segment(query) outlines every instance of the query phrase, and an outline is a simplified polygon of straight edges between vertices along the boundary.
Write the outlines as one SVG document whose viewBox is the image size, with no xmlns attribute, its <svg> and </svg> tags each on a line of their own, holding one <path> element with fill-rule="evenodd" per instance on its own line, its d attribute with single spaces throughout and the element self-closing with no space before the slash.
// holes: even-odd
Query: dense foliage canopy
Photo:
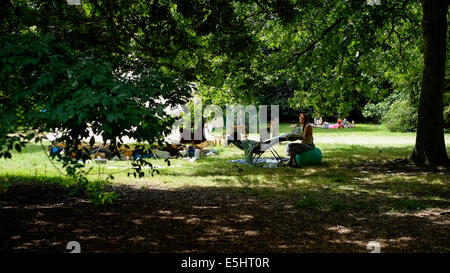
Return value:
<svg viewBox="0 0 450 273">
<path fill-rule="evenodd" d="M 378 121 L 382 119 L 378 111 L 388 112 L 393 100 L 400 96 L 417 109 L 423 66 L 422 54 L 423 44 L 420 25 L 422 13 L 419 1 L 383 1 L 382 5 L 367 5 L 365 1 L 258 1 L 239 5 L 237 17 L 243 18 L 257 39 L 259 49 L 258 54 L 252 57 L 251 66 L 242 71 L 228 74 L 221 89 L 210 89 L 206 96 L 212 97 L 212 101 L 229 96 L 230 91 L 234 99 L 243 102 L 258 102 L 260 98 L 275 93 L 280 94 L 278 90 L 285 90 L 281 97 L 286 99 L 293 108 L 312 106 L 325 117 L 344 117 L 353 111 L 364 111 L 366 117 L 371 117 Z"/>
</svg>

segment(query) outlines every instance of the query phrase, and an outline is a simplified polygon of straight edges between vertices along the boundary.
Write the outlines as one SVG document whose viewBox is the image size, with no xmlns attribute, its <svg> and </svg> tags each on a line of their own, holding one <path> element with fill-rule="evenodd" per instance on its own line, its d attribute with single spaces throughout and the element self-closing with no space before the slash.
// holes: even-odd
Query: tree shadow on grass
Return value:
<svg viewBox="0 0 450 273">
<path fill-rule="evenodd" d="M 395 158 L 403 157 L 409 153 L 409 149 L 406 147 L 368 147 L 361 145 L 345 145 L 347 146 L 329 147 L 322 147 L 323 160 L 320 166 L 305 167 L 308 169 L 321 168 L 329 168 L 333 169 L 351 166 L 351 164 L 362 164 L 368 162 L 372 162 L 376 165 Z M 264 164 L 260 164 L 256 167 L 250 167 L 246 165 L 227 162 L 231 160 L 244 159 L 244 153 L 242 152 L 236 156 L 214 157 L 203 158 L 192 163 L 192 167 L 193 171 L 188 174 L 192 176 L 215 176 L 223 174 L 239 175 L 249 173 L 253 174 L 258 173 L 286 173 L 296 171 L 288 168 L 279 168 L 271 169 L 261 168 Z M 184 172 L 177 172 L 173 170 L 169 172 L 171 176 L 183 176 Z M 277 151 L 280 155 L 284 155 L 285 147 L 278 147 Z M 271 153 L 267 152 L 264 157 L 269 157 Z"/>
<path fill-rule="evenodd" d="M 209 177 L 215 186 L 202 186 L 178 188 L 139 188 L 127 185 L 111 185 L 112 189 L 122 195 L 112 206 L 98 206 L 79 196 L 67 195 L 67 189 L 57 185 L 61 178 L 7 176 L 0 177 L 0 181 L 6 178 L 14 183 L 4 194 L 0 194 L 0 231 L 1 251 L 31 252 L 67 252 L 66 245 L 69 241 L 80 241 L 83 252 L 368 252 L 366 247 L 369 240 L 381 243 L 382 252 L 449 252 L 450 239 L 448 234 L 450 199 L 447 174 L 394 172 L 386 174 L 377 169 L 360 170 L 350 164 L 340 164 L 346 154 L 336 150 L 330 150 L 330 157 L 339 157 L 324 165 L 295 169 L 285 168 L 275 169 L 251 168 L 209 159 L 196 162 L 197 166 L 182 174 L 171 171 L 164 176 L 178 179 L 183 176 Z M 367 158 L 378 150 L 374 149 L 365 149 Z"/>
<path fill-rule="evenodd" d="M 358 164 L 347 161 L 346 165 L 344 160 L 333 160 L 321 165 L 306 167 L 302 169 L 280 168 L 271 169 L 256 167 L 251 167 L 222 162 L 209 161 L 197 162 L 197 166 L 189 175 L 193 177 L 210 177 L 210 181 L 214 183 L 219 187 L 229 187 L 237 191 L 254 194 L 260 197 L 287 199 L 301 207 L 303 199 L 314 201 L 306 202 L 308 207 L 328 211 L 354 211 L 382 213 L 391 211 L 404 211 L 431 208 L 443 208 L 450 207 L 450 190 L 448 186 L 448 171 L 431 168 L 412 167 L 404 164 L 402 160 L 390 160 L 387 156 L 385 161 L 368 161 L 360 160 Z M 363 156 L 371 159 L 375 155 L 393 150 L 395 154 L 404 152 L 405 148 L 385 147 L 364 148 Z M 329 151 L 332 159 L 343 152 L 337 149 Z"/>
<path fill-rule="evenodd" d="M 0 229 L 1 251 L 16 252 L 68 252 L 65 245 L 70 241 L 80 241 L 82 252 L 244 252 L 370 252 L 365 248 L 370 240 L 380 242 L 382 252 L 449 252 L 448 227 L 450 216 L 438 210 L 424 211 L 416 213 L 378 213 L 354 212 L 343 210 L 329 211 L 306 207 L 297 207 L 288 200 L 276 198 L 261 198 L 253 193 L 237 192 L 229 187 L 195 187 L 179 189 L 147 189 L 117 184 L 112 188 L 122 196 L 112 205 L 102 206 L 96 205 L 79 196 L 68 195 L 65 188 L 52 184 L 22 182 L 13 184 L 6 193 L 0 195 Z"/>
</svg>

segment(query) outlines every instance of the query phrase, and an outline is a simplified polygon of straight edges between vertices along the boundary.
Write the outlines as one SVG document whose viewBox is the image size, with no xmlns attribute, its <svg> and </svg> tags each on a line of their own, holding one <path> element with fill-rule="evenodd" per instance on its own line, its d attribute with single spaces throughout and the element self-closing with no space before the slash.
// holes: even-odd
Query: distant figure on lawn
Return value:
<svg viewBox="0 0 450 273">
<path fill-rule="evenodd" d="M 319 126 L 320 128 L 331 129 L 349 128 L 354 128 L 354 121 L 351 122 L 353 123 L 348 122 L 345 118 L 343 119 L 338 119 L 336 123 L 335 124 L 331 124 L 327 122 L 322 122 L 324 123 L 320 126 Z"/>
<path fill-rule="evenodd" d="M 323 122 L 323 120 L 319 113 L 318 112 L 314 118 L 314 124 L 311 126 L 317 127 L 321 127 Z"/>
<path fill-rule="evenodd" d="M 348 122 L 344 117 L 343 124 L 344 128 L 352 128 L 356 127 L 354 125 L 354 120 L 352 120 L 352 123 Z"/>
<path fill-rule="evenodd" d="M 296 166 L 295 157 L 298 154 L 311 150 L 315 148 L 313 141 L 313 134 L 309 116 L 305 112 L 301 112 L 299 116 L 299 120 L 300 124 L 298 126 L 302 125 L 302 134 L 300 138 L 301 143 L 288 143 L 286 153 L 290 157 L 289 166 L 294 167 Z"/>
<path fill-rule="evenodd" d="M 327 123 L 329 122 L 324 122 L 321 127 L 321 128 L 332 129 L 336 129 L 343 128 L 344 126 L 342 122 L 344 121 L 342 119 L 338 119 L 337 122 L 338 123 L 333 124 Z"/>
</svg>

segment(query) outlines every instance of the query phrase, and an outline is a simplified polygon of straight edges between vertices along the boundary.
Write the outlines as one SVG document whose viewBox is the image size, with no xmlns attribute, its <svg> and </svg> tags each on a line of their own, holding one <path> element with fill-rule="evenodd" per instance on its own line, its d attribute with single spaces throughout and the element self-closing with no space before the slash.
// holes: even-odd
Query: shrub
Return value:
<svg viewBox="0 0 450 273">
<path fill-rule="evenodd" d="M 391 131 L 397 132 L 401 132 L 414 131 L 417 127 L 417 120 L 418 116 L 417 109 L 413 107 L 410 101 L 406 99 L 400 100 L 394 102 L 391 106 L 388 112 L 385 113 L 382 118 L 382 123 L 386 124 L 387 128 Z"/>
<path fill-rule="evenodd" d="M 377 103 L 367 103 L 363 109 L 362 113 L 364 118 L 368 118 L 372 119 L 376 122 L 381 122 L 383 115 L 383 113 L 386 113 L 389 109 L 389 105 L 384 100 L 383 102 Z"/>
</svg>

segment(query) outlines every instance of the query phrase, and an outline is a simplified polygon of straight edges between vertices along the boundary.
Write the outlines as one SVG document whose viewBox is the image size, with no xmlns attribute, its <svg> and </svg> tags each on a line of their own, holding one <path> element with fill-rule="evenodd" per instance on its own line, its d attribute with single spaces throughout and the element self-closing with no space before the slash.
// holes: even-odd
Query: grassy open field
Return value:
<svg viewBox="0 0 450 273">
<path fill-rule="evenodd" d="M 301 252 L 306 251 L 334 252 L 365 251 L 366 239 L 376 239 L 389 251 L 425 251 L 448 252 L 450 248 L 450 238 L 448 233 L 450 202 L 450 177 L 448 169 L 426 169 L 417 167 L 399 159 L 407 158 L 413 147 L 416 135 L 412 133 L 393 133 L 378 125 L 361 124 L 356 127 L 337 130 L 314 128 L 315 145 L 323 151 L 323 161 L 321 165 L 294 169 L 286 167 L 272 168 L 253 167 L 225 162 L 234 159 L 243 158 L 243 152 L 235 147 L 218 146 L 219 155 L 212 155 L 193 162 L 185 159 L 172 159 L 170 168 L 161 160 L 150 160 L 159 167 L 160 174 L 139 178 L 127 177 L 127 168 L 131 166 L 129 161 L 110 161 L 105 165 L 92 164 L 94 168 L 88 177 L 92 180 L 105 180 L 105 173 L 115 175 L 110 187 L 121 195 L 114 205 L 107 207 L 89 205 L 89 209 L 106 213 L 135 215 L 130 221 L 144 222 L 142 214 L 154 219 L 152 226 L 167 238 L 137 248 L 129 241 L 101 239 L 114 245 L 113 252 L 132 247 L 136 251 L 189 251 L 193 252 L 212 251 L 220 252 L 239 251 Z M 29 145 L 22 153 L 13 153 L 13 160 L 0 159 L 0 182 L 29 184 L 37 193 L 43 190 L 34 188 L 42 182 L 56 182 L 66 179 L 49 160 L 40 145 Z M 170 234 L 160 232 L 166 228 L 154 226 L 156 218 L 160 221 L 170 219 L 184 222 L 183 227 L 168 227 Z M 6 238 L 10 243 L 5 248 L 32 250 L 32 246 L 48 251 L 50 242 L 25 246 Z M 0 200 L 3 207 L 11 203 L 20 204 L 14 196 L 13 186 Z M 92 251 L 107 252 L 109 248 L 100 246 L 84 238 Z M 313 233 L 308 239 L 304 237 L 293 246 L 285 236 L 306 236 Z M 124 204 L 135 204 L 139 200 L 139 211 L 128 211 L 123 208 Z M 179 232 L 191 236 L 178 245 L 175 241 Z M 291 230 L 286 230 L 292 225 L 298 225 L 299 218 L 310 223 L 308 228 L 300 225 Z M 286 143 L 280 143 L 275 150 L 285 157 Z M 257 240 L 267 239 L 270 234 L 274 236 L 267 245 L 258 245 Z M 248 244 L 240 249 L 231 240 L 244 240 L 239 244 Z M 280 133 L 290 131 L 286 124 L 281 124 Z M 244 230 L 238 225 L 248 221 L 251 226 Z M 280 231 L 273 231 L 274 220 L 283 233 L 276 236 Z M 146 236 L 135 233 L 126 240 Z M 201 230 L 192 230 L 192 223 L 197 223 Z M 450 143 L 450 135 L 446 135 L 446 144 Z M 81 197 L 85 201 L 71 201 L 90 204 Z M 158 224 L 165 226 L 166 222 Z"/>
<path fill-rule="evenodd" d="M 106 165 L 88 164 L 86 168 L 94 167 L 88 177 L 92 180 L 104 180 L 107 174 L 112 174 L 115 178 L 112 182 L 116 184 L 123 184 L 141 187 L 187 188 L 192 187 L 227 187 L 234 190 L 255 193 L 262 196 L 299 198 L 298 206 L 311 206 L 326 209 L 365 209 L 374 211 L 447 206 L 450 201 L 448 194 L 448 175 L 444 173 L 382 169 L 382 165 L 377 173 L 366 170 L 357 171 L 357 167 L 364 168 L 364 163 L 385 163 L 389 161 L 408 157 L 414 145 L 415 133 L 392 133 L 382 126 L 361 124 L 355 128 L 347 128 L 338 130 L 314 128 L 315 145 L 323 151 L 323 164 L 316 166 L 310 166 L 303 169 L 250 167 L 245 165 L 229 163 L 228 160 L 243 158 L 243 152 L 232 146 L 227 147 L 223 146 L 210 147 L 219 151 L 219 156 L 212 155 L 193 162 L 185 159 L 172 159 L 170 168 L 163 160 L 150 160 L 159 168 L 160 174 L 155 176 L 147 175 L 143 178 L 127 177 L 131 165 L 130 161 L 109 161 Z M 64 177 L 60 163 L 51 162 L 39 144 L 32 144 L 21 153 L 13 153 L 13 160 L 0 159 L 0 175 L 3 179 L 19 177 L 28 181 L 56 181 Z M 286 143 L 281 143 L 275 148 L 281 156 L 286 156 Z M 280 133 L 288 132 L 290 128 L 285 124 L 281 124 Z M 350 199 L 358 194 L 358 203 Z M 376 197 L 386 198 L 381 204 Z M 446 135 L 446 143 L 450 143 L 450 135 Z M 272 156 L 268 151 L 264 156 Z"/>
</svg>

